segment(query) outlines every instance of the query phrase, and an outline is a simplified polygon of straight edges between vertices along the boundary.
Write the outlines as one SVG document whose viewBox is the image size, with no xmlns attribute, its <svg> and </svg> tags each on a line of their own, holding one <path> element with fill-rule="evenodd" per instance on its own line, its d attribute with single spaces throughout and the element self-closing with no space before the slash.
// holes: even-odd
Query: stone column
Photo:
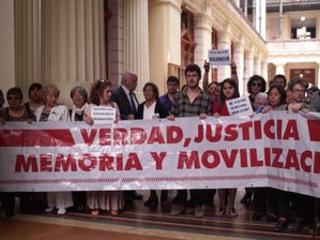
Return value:
<svg viewBox="0 0 320 240">
<path fill-rule="evenodd" d="M 108 69 L 108 78 L 112 83 L 114 87 L 120 84 L 121 77 L 124 70 L 124 43 L 123 45 L 124 38 L 124 34 L 123 29 L 124 25 L 123 20 L 124 16 L 123 15 L 123 0 L 108 0 L 107 2 L 108 6 L 108 10 L 109 16 L 107 16 L 108 20 L 108 31 L 107 35 L 108 43 L 108 54 L 107 59 L 108 65 L 107 63 Z"/>
<path fill-rule="evenodd" d="M 276 74 L 280 74 L 285 75 L 285 63 L 275 63 L 276 69 Z"/>
<path fill-rule="evenodd" d="M 83 85 L 89 89 L 92 83 L 96 80 L 106 78 L 105 54 L 104 21 L 104 0 L 42 0 L 42 78 L 45 83 L 52 83 L 65 86 L 61 89 L 60 101 L 70 103 L 69 90 L 76 85 Z"/>
<path fill-rule="evenodd" d="M 260 54 L 254 58 L 254 74 L 261 75 L 261 58 Z"/>
<path fill-rule="evenodd" d="M 234 4 L 235 3 L 237 7 L 240 7 L 240 0 L 234 0 Z"/>
<path fill-rule="evenodd" d="M 282 22 L 281 31 L 282 36 L 282 40 L 286 40 L 290 39 L 291 30 L 289 30 L 290 28 L 290 19 L 287 13 L 285 13 L 284 15 L 283 13 Z"/>
<path fill-rule="evenodd" d="M 245 78 L 244 85 L 245 92 L 247 95 L 247 83 L 249 79 L 254 73 L 254 51 L 255 50 L 251 49 L 245 52 L 245 67 L 244 80 Z"/>
<path fill-rule="evenodd" d="M 200 14 L 195 16 L 195 41 L 197 45 L 196 44 L 195 53 L 195 63 L 200 66 L 200 67 L 203 73 L 203 67 L 204 61 L 204 60 L 208 60 L 208 50 L 212 48 L 212 20 L 208 15 Z M 209 73 L 209 83 L 211 80 L 211 70 Z M 202 82 L 201 81 L 200 86 L 202 86 Z"/>
<path fill-rule="evenodd" d="M 245 17 L 248 17 L 248 0 L 244 0 L 244 13 Z"/>
<path fill-rule="evenodd" d="M 260 0 L 260 7 L 261 11 L 260 14 L 261 18 L 260 25 L 261 23 L 260 28 L 260 34 L 264 40 L 265 38 L 266 40 L 266 12 L 267 14 L 266 9 L 266 0 Z"/>
<path fill-rule="evenodd" d="M 143 99 L 142 92 L 143 87 L 146 82 L 150 81 L 149 64 L 149 46 L 148 13 L 148 0 L 125 0 L 124 3 L 124 71 L 130 71 L 135 73 L 138 77 L 138 86 L 136 92 L 139 99 L 141 100 Z"/>
<path fill-rule="evenodd" d="M 260 26 L 261 20 L 261 15 L 260 0 L 254 0 L 255 4 L 255 19 L 254 17 L 255 23 L 255 28 L 257 32 L 261 33 L 261 24 Z"/>
<path fill-rule="evenodd" d="M 231 50 L 230 52 L 231 44 L 231 40 L 229 34 L 230 30 L 230 26 L 226 26 L 226 27 L 223 32 L 220 32 L 218 36 L 218 49 L 229 49 L 230 59 L 231 57 Z M 225 78 L 229 78 L 231 75 L 231 71 L 230 66 L 218 66 L 218 81 L 220 82 L 224 80 Z"/>
<path fill-rule="evenodd" d="M 240 95 L 243 95 L 245 90 L 244 82 L 244 40 L 242 37 L 241 40 L 239 42 L 235 42 L 234 47 L 234 61 L 237 67 L 237 71 L 239 83 L 239 91 Z"/>
<path fill-rule="evenodd" d="M 15 45 L 14 47 L 15 40 L 14 31 L 15 33 L 14 24 L 14 1 L 8 0 L 0 0 L 0 35 L 1 33 L 0 42 L 0 50 L 1 54 L 0 63 L 0 73 L 1 79 L 0 84 L 0 88 L 3 92 L 4 96 L 7 90 L 12 87 L 16 85 L 15 78 Z"/>
<path fill-rule="evenodd" d="M 149 1 L 149 38 L 150 50 L 149 54 L 150 58 L 150 80 L 156 83 L 161 94 L 167 91 L 166 82 L 168 75 L 168 65 L 172 64 L 180 67 L 181 63 L 181 0 L 173 0 L 169 1 L 157 0 Z M 178 71 L 175 76 L 179 77 Z"/>
</svg>

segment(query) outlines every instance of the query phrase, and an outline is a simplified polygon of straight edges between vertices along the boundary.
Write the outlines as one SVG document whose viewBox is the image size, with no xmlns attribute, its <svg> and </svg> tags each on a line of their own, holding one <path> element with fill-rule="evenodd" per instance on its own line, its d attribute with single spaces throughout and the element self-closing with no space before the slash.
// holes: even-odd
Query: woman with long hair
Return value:
<svg viewBox="0 0 320 240">
<path fill-rule="evenodd" d="M 109 211 L 111 215 L 118 215 L 120 210 L 124 208 L 124 200 L 123 191 L 91 191 L 87 193 L 87 204 L 90 210 L 92 215 L 99 215 L 100 210 L 104 210 Z M 95 123 L 91 117 L 91 110 L 93 106 L 104 106 L 114 108 L 116 109 L 116 116 L 115 123 L 120 119 L 120 114 L 119 109 L 116 103 L 111 100 L 112 90 L 112 86 L 111 81 L 103 80 L 96 81 L 91 90 L 90 96 L 91 104 L 86 110 L 84 118 L 87 123 L 91 125 Z"/>
<path fill-rule="evenodd" d="M 224 116 L 228 116 L 230 115 L 227 107 L 226 101 L 229 100 L 236 98 L 240 96 L 238 88 L 237 83 L 236 81 L 230 78 L 226 78 L 221 84 L 221 94 L 220 92 L 221 103 L 220 105 L 213 108 L 213 113 L 215 117 Z M 218 189 L 218 193 L 220 202 L 220 206 L 219 209 L 216 214 L 218 216 L 222 216 L 226 214 L 230 217 L 236 217 L 239 215 L 236 211 L 234 206 L 237 189 Z"/>
</svg>

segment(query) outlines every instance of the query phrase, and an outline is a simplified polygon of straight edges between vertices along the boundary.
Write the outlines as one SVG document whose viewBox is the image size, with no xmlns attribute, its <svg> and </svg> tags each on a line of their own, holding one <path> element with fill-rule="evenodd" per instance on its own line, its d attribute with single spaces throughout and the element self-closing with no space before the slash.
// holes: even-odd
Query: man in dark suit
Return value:
<svg viewBox="0 0 320 240">
<path fill-rule="evenodd" d="M 121 82 L 121 86 L 120 86 L 113 90 L 112 95 L 112 100 L 117 103 L 118 107 L 119 107 L 121 120 L 130 120 L 134 119 L 134 117 L 137 111 L 138 105 L 138 101 L 134 92 L 137 86 L 137 75 L 133 73 L 129 72 L 125 72 L 122 76 Z"/>
<path fill-rule="evenodd" d="M 121 86 L 120 86 L 113 90 L 112 95 L 112 101 L 116 102 L 119 108 L 121 120 L 133 120 L 137 111 L 139 102 L 134 92 L 137 86 L 137 82 L 138 80 L 137 75 L 131 72 L 125 72 L 122 76 L 121 82 Z M 142 199 L 142 195 L 137 194 L 136 191 L 125 191 L 124 198 L 125 196 L 125 205 L 128 209 L 132 204 L 133 200 L 138 200 Z"/>
</svg>

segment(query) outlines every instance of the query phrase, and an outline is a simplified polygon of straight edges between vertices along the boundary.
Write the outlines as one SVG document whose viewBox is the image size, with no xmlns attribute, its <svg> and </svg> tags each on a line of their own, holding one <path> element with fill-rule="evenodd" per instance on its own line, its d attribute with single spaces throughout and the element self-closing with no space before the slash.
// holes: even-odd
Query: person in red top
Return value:
<svg viewBox="0 0 320 240">
<path fill-rule="evenodd" d="M 221 84 L 221 93 L 220 95 L 221 99 L 221 103 L 219 106 L 215 105 L 213 105 L 213 114 L 215 117 L 224 116 L 228 116 L 230 115 L 227 108 L 226 101 L 232 99 L 236 98 L 240 96 L 237 83 L 236 81 L 230 78 L 226 78 Z M 229 217 L 235 217 L 239 216 L 235 209 L 234 205 L 236 194 L 237 189 L 218 189 L 218 193 L 220 202 L 220 207 L 217 213 L 215 214 L 218 216 L 222 216 L 226 214 L 226 212 Z"/>
<path fill-rule="evenodd" d="M 236 81 L 230 78 L 226 78 L 221 84 L 221 94 L 220 92 L 221 103 L 218 105 L 214 105 L 213 108 L 213 112 L 214 116 L 218 117 L 221 116 L 228 116 L 230 115 L 227 108 L 226 101 L 232 99 L 236 98 L 240 96 L 238 88 L 237 83 Z"/>
</svg>

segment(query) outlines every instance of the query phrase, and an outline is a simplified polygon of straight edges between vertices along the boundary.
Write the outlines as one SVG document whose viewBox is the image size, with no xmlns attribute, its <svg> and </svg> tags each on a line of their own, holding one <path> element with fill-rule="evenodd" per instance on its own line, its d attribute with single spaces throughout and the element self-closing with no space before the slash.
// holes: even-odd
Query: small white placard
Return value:
<svg viewBox="0 0 320 240">
<path fill-rule="evenodd" d="M 217 66 L 226 65 L 230 65 L 230 62 L 229 49 L 214 49 L 216 50 L 211 49 L 209 50 L 208 51 L 208 58 L 211 65 Z"/>
<path fill-rule="evenodd" d="M 241 97 L 229 100 L 226 101 L 227 106 L 229 114 L 232 115 L 243 116 L 247 116 L 253 114 L 251 103 L 248 96 L 244 97 Z"/>
<path fill-rule="evenodd" d="M 93 120 L 95 125 L 96 124 L 113 124 L 116 118 L 116 109 L 111 107 L 103 106 L 93 106 L 91 110 L 91 117 Z"/>
</svg>

